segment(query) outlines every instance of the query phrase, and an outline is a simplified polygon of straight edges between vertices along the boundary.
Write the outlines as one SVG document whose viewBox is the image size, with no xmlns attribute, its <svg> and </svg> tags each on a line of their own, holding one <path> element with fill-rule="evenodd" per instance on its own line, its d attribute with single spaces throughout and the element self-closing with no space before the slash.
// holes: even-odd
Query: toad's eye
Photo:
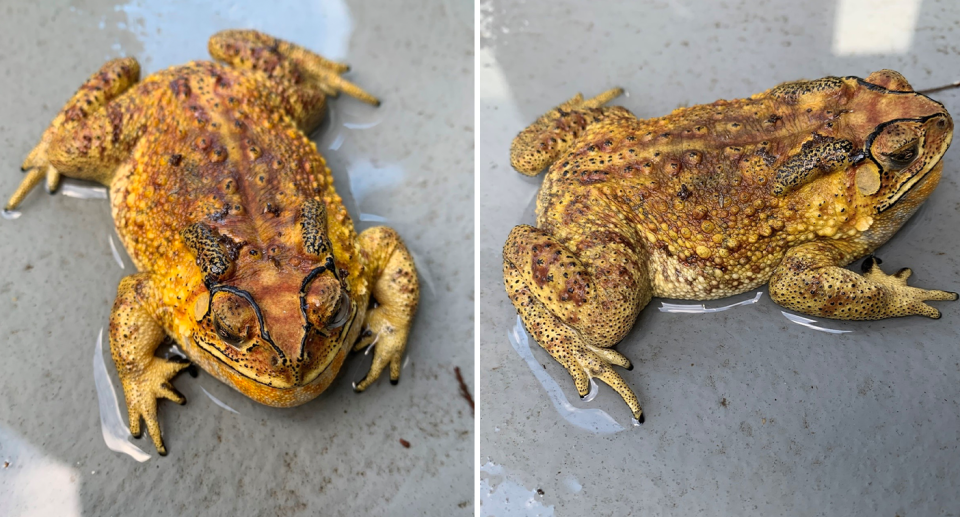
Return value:
<svg viewBox="0 0 960 517">
<path fill-rule="evenodd" d="M 344 290 L 342 291 L 336 312 L 326 325 L 326 329 L 336 329 L 342 327 L 346 322 L 351 312 L 351 302 L 349 297 Z"/>
<path fill-rule="evenodd" d="M 245 298 L 230 292 L 221 291 L 214 294 L 211 304 L 211 317 L 214 330 L 220 339 L 233 347 L 238 348 L 250 339 L 257 328 L 258 322 L 255 310 Z"/>
<path fill-rule="evenodd" d="M 914 141 L 909 145 L 903 147 L 898 150 L 891 153 L 884 153 L 887 158 L 893 166 L 899 169 L 905 168 L 911 164 L 918 155 L 918 142 Z"/>
<path fill-rule="evenodd" d="M 222 340 L 232 346 L 237 347 L 244 341 L 244 338 L 240 336 L 240 334 L 235 332 L 228 324 L 226 324 L 216 317 L 214 319 L 214 327 L 217 334 Z"/>
</svg>

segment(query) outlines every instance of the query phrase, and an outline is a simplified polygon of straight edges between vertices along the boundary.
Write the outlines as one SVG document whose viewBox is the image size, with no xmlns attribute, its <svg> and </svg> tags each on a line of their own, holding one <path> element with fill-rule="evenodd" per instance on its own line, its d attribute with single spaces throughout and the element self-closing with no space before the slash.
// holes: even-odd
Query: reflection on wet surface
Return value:
<svg viewBox="0 0 960 517">
<path fill-rule="evenodd" d="M 853 332 L 849 330 L 842 330 L 825 328 L 814 324 L 816 320 L 811 319 L 801 316 L 783 311 L 781 311 L 782 315 L 792 322 L 811 329 L 832 334 L 840 334 Z"/>
<path fill-rule="evenodd" d="M 61 194 L 67 197 L 82 199 L 107 199 L 108 195 L 106 187 L 71 179 L 63 179 L 59 188 Z"/>
<path fill-rule="evenodd" d="M 235 28 L 255 28 L 304 46 L 333 60 L 343 60 L 348 54 L 349 40 L 355 24 L 344 0 L 281 2 L 238 2 L 234 0 L 215 0 L 204 2 L 195 2 L 184 0 L 173 0 L 165 2 L 133 1 L 116 6 L 115 10 L 126 14 L 127 22 L 118 22 L 118 27 L 132 33 L 143 45 L 141 66 L 147 74 L 168 66 L 206 58 L 206 41 L 195 36 L 200 33 L 210 35 L 219 30 Z M 105 28 L 106 16 L 101 19 L 101 28 Z M 170 44 L 179 41 L 186 44 Z"/>
<path fill-rule="evenodd" d="M 82 478 L 78 470 L 54 459 L 4 425 L 0 424 L 0 503 L 0 516 L 40 516 L 79 517 L 81 513 L 80 496 L 79 492 Z"/>
<path fill-rule="evenodd" d="M 521 319 L 517 315 L 515 327 L 508 332 L 508 338 L 514 349 L 527 364 L 534 375 L 546 391 L 556 409 L 562 417 L 575 426 L 599 434 L 610 434 L 619 432 L 625 429 L 607 413 L 599 409 L 583 409 L 573 406 L 567 399 L 557 382 L 544 369 L 534 356 L 529 344 L 531 340 L 522 323 Z M 596 395 L 597 387 L 591 378 L 590 401 Z"/>
<path fill-rule="evenodd" d="M 357 206 L 357 211 L 360 221 L 377 222 L 388 222 L 385 217 L 364 211 L 364 203 L 373 192 L 381 190 L 389 191 L 396 188 L 404 181 L 405 175 L 403 169 L 395 165 L 387 165 L 379 167 L 375 167 L 367 160 L 362 159 L 349 162 L 347 171 L 351 193 Z"/>
<path fill-rule="evenodd" d="M 760 299 L 762 295 L 762 291 L 757 293 L 753 298 L 723 306 L 712 308 L 706 308 L 704 304 L 676 304 L 661 302 L 660 312 L 695 314 L 715 313 L 728 310 L 737 307 L 749 305 L 757 303 Z"/>
<path fill-rule="evenodd" d="M 125 269 L 125 265 L 116 245 L 112 234 L 108 234 L 108 240 L 112 256 L 121 269 Z"/>
<path fill-rule="evenodd" d="M 482 474 L 480 480 L 480 493 L 479 508 L 481 517 L 551 517 L 555 515 L 553 505 L 544 506 L 542 500 L 542 494 L 535 490 L 528 489 L 521 484 L 513 480 L 507 475 L 503 466 L 488 461 L 478 469 Z"/>
<path fill-rule="evenodd" d="M 872 0 L 837 0 L 836 15 L 833 37 L 833 53 L 839 56 L 873 54 L 905 54 L 911 47 L 922 0 L 902 0 L 878 3 Z"/>
<path fill-rule="evenodd" d="M 151 456 L 129 441 L 131 434 L 121 415 L 120 404 L 112 382 L 108 373 L 103 350 L 103 329 L 101 328 L 96 344 L 93 360 L 93 369 L 99 408 L 102 434 L 104 441 L 109 449 L 129 456 L 139 462 L 147 461 Z"/>
<path fill-rule="evenodd" d="M 583 487 L 582 486 L 577 478 L 571 475 L 572 476 L 567 476 L 564 480 L 564 484 L 567 489 L 572 493 L 577 493 L 581 491 Z"/>
<path fill-rule="evenodd" d="M 21 217 L 22 213 L 18 210 L 8 210 L 4 209 L 2 212 L 2 217 L 7 220 L 15 220 Z"/>
<path fill-rule="evenodd" d="M 239 415 L 239 412 L 228 405 L 213 395 L 203 387 L 201 386 L 201 390 L 218 406 L 226 410 L 234 413 Z"/>
</svg>

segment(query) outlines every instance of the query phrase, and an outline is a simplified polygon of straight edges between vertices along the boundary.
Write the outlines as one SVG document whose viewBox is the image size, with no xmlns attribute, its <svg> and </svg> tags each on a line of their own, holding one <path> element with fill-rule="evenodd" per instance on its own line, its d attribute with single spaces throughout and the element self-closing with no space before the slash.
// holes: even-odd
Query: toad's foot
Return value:
<svg viewBox="0 0 960 517">
<path fill-rule="evenodd" d="M 940 311 L 925 303 L 925 301 L 952 301 L 958 299 L 958 293 L 939 290 L 929 290 L 908 286 L 907 281 L 913 271 L 909 268 L 904 268 L 891 275 L 887 275 L 880 269 L 879 265 L 882 261 L 878 258 L 871 256 L 862 263 L 862 270 L 866 279 L 882 286 L 886 292 L 889 316 L 923 315 L 938 320 L 942 315 Z"/>
<path fill-rule="evenodd" d="M 580 93 L 543 115 L 535 122 L 518 134 L 511 144 L 511 164 L 517 171 L 529 176 L 534 176 L 557 160 L 562 153 L 571 147 L 589 125 L 614 117 L 632 116 L 625 109 L 618 107 L 603 107 L 606 103 L 623 94 L 622 88 L 614 88 L 586 101 Z"/>
<path fill-rule="evenodd" d="M 365 330 L 353 349 L 358 350 L 372 344 L 375 346 L 371 368 L 366 377 L 353 388 L 360 393 L 377 380 L 389 363 L 391 383 L 396 384 L 399 380 L 402 356 L 405 350 L 408 334 L 419 302 L 419 284 L 413 258 L 394 230 L 386 227 L 374 227 L 361 232 L 360 239 L 363 252 L 369 259 L 369 267 L 374 281 L 372 295 L 378 306 L 368 312 L 364 322 Z"/>
<path fill-rule="evenodd" d="M 341 74 L 350 70 L 348 65 L 329 60 L 302 47 L 253 30 L 224 30 L 211 37 L 208 43 L 208 48 L 212 57 L 236 67 L 267 71 L 271 75 L 284 75 L 300 86 L 312 85 L 318 88 L 326 95 L 335 97 L 341 92 L 377 107 L 381 102 L 375 97 L 354 84 L 342 78 Z"/>
<path fill-rule="evenodd" d="M 121 379 L 126 400 L 131 434 L 138 439 L 142 436 L 141 419 L 145 422 L 149 434 L 159 454 L 166 456 L 167 452 L 162 439 L 162 435 L 157 417 L 157 399 L 165 398 L 181 405 L 186 403 L 185 399 L 172 385 L 170 381 L 176 374 L 190 365 L 186 362 L 174 362 L 154 357 L 136 374 L 128 375 Z"/>
<path fill-rule="evenodd" d="M 57 169 L 50 162 L 48 156 L 48 150 L 52 136 L 51 134 L 45 134 L 38 145 L 30 152 L 20 168 L 27 173 L 27 176 L 13 197 L 19 204 L 19 199 L 26 195 L 42 178 L 46 177 L 46 185 L 47 189 L 50 193 L 54 193 L 59 186 L 61 175 Z M 22 195 L 19 191 L 25 189 Z M 52 133 L 49 129 L 47 133 Z"/>
<path fill-rule="evenodd" d="M 923 302 L 937 300 L 957 300 L 957 293 L 937 290 L 928 290 L 907 286 L 906 282 L 911 273 L 911 269 L 903 269 L 892 275 L 885 274 L 879 267 L 879 259 L 868 257 L 863 264 L 863 276 L 838 266 L 849 261 L 842 251 L 828 243 L 813 242 L 796 247 L 789 251 L 770 279 L 770 295 L 775 302 L 787 308 L 804 314 L 844 320 L 874 320 L 900 316 L 919 315 L 935 318 L 941 318 L 940 311 Z"/>
<path fill-rule="evenodd" d="M 632 370 L 632 364 L 624 355 L 611 349 L 592 345 L 586 342 L 578 331 L 562 322 L 545 307 L 526 287 L 519 284 L 520 274 L 516 267 L 508 263 L 504 267 L 505 280 L 512 288 L 509 294 L 525 325 L 536 341 L 543 348 L 556 360 L 565 367 L 572 377 L 581 400 L 590 393 L 590 378 L 599 379 L 615 390 L 625 401 L 637 421 L 642 423 L 644 419 L 641 406 L 635 394 L 613 367 L 615 365 Z"/>
<path fill-rule="evenodd" d="M 370 369 L 364 379 L 354 385 L 355 391 L 362 392 L 379 378 L 384 369 L 389 365 L 390 369 L 390 382 L 395 385 L 399 382 L 401 363 L 406 344 L 408 329 L 391 322 L 389 314 L 385 311 L 383 306 L 378 306 L 369 312 L 366 319 L 366 328 L 355 346 L 353 351 L 358 351 L 370 345 L 374 345 L 374 355 Z"/>
<path fill-rule="evenodd" d="M 109 184 L 116 166 L 127 154 L 140 132 L 134 123 L 129 123 L 119 126 L 115 116 L 107 113 L 105 107 L 119 97 L 138 82 L 140 71 L 139 65 L 134 58 L 119 58 L 107 62 L 83 84 L 57 115 L 43 134 L 40 141 L 29 154 L 21 166 L 22 170 L 28 173 L 6 205 L 5 210 L 13 210 L 20 204 L 29 192 L 45 178 L 48 191 L 55 192 L 62 176 L 66 176 Z"/>
<path fill-rule="evenodd" d="M 60 176 L 57 170 L 51 165 L 46 166 L 25 167 L 26 175 L 16 190 L 11 196 L 4 208 L 5 210 L 10 211 L 15 210 L 27 195 L 31 191 L 46 177 L 48 189 L 52 194 L 55 190 L 59 183 Z"/>
<path fill-rule="evenodd" d="M 504 281 L 508 296 L 536 341 L 571 373 L 581 398 L 589 393 L 591 378 L 598 378 L 616 390 L 627 404 L 638 421 L 642 421 L 642 410 L 636 396 L 614 369 L 614 365 L 630 368 L 630 363 L 622 354 L 609 349 L 623 339 L 633 324 L 641 308 L 649 302 L 652 292 L 645 264 L 627 228 L 620 228 L 624 233 L 616 233 L 616 226 L 606 225 L 601 229 L 585 225 L 584 239 L 563 243 L 547 230 L 521 225 L 513 229 L 504 246 Z"/>
<path fill-rule="evenodd" d="M 643 423 L 644 419 L 639 401 L 633 391 L 613 368 L 614 364 L 632 371 L 633 366 L 625 356 L 614 350 L 596 347 L 582 342 L 572 340 L 564 343 L 555 344 L 556 352 L 550 351 L 551 355 L 561 363 L 572 376 L 579 395 L 583 399 L 589 394 L 591 378 L 597 378 L 613 388 L 623 399 L 630 409 L 634 417 L 639 423 Z"/>
</svg>

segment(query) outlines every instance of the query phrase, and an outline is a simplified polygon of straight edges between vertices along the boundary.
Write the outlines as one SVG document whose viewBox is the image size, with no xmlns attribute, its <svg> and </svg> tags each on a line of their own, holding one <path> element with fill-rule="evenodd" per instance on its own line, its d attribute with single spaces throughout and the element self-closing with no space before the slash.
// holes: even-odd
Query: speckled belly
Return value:
<svg viewBox="0 0 960 517">
<path fill-rule="evenodd" d="M 682 261 L 665 251 L 654 250 L 650 253 L 648 264 L 654 297 L 700 300 L 718 299 L 739 294 L 763 286 L 769 279 L 782 258 L 783 254 L 766 256 L 761 262 L 749 264 L 741 268 L 730 268 L 726 269 L 696 266 Z"/>
</svg>

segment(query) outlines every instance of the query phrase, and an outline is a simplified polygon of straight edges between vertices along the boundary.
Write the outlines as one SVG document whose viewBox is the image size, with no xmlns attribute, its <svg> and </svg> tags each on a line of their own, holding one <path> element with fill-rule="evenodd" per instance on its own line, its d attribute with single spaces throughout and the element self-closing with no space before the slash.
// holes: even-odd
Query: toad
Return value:
<svg viewBox="0 0 960 517">
<path fill-rule="evenodd" d="M 27 175 L 5 208 L 12 211 L 44 178 L 51 191 L 64 176 L 107 184 L 116 230 L 139 272 L 123 279 L 110 315 L 110 347 L 123 387 L 132 435 L 140 436 L 142 419 L 160 455 L 166 453 L 157 416 L 157 399 L 186 402 L 169 381 L 188 365 L 154 356 L 157 348 L 167 337 L 179 345 L 193 363 L 260 403 L 284 408 L 309 402 L 332 383 L 349 351 L 375 344 L 371 369 L 355 389 L 363 392 L 388 366 L 390 380 L 396 384 L 410 326 L 418 305 L 419 285 L 413 259 L 394 229 L 371 227 L 358 235 L 334 186 L 331 171 L 307 135 L 321 123 L 328 98 L 341 92 L 376 106 L 380 101 L 340 76 L 349 68 L 288 42 L 251 30 L 227 30 L 209 39 L 209 51 L 215 62 L 199 61 L 166 69 L 139 80 L 140 67 L 132 57 L 111 60 L 87 80 L 56 117 L 22 165 Z"/>
<path fill-rule="evenodd" d="M 957 300 L 957 293 L 907 286 L 910 268 L 887 275 L 871 254 L 902 226 L 935 189 L 942 175 L 942 158 L 952 139 L 953 122 L 943 105 L 917 92 L 897 71 L 881 70 L 866 77 L 830 77 L 786 83 L 748 98 L 682 108 L 662 118 L 640 120 L 624 108 L 605 105 L 623 92 L 613 89 L 589 100 L 578 95 L 539 118 L 513 140 L 510 160 L 517 171 L 532 176 L 548 169 L 537 198 L 537 226 L 515 226 L 505 242 L 503 271 L 506 292 L 534 339 L 568 370 L 581 397 L 588 394 L 591 377 L 604 381 L 623 397 L 638 423 L 644 420 L 640 402 L 613 366 L 632 368 L 629 359 L 611 348 L 625 337 L 641 311 L 655 296 L 706 301 L 734 295 L 768 284 L 771 298 L 783 307 L 806 315 L 847 320 L 871 320 L 912 315 L 940 318 L 941 313 L 925 301 Z M 842 267 L 866 256 L 861 275 Z"/>
</svg>

